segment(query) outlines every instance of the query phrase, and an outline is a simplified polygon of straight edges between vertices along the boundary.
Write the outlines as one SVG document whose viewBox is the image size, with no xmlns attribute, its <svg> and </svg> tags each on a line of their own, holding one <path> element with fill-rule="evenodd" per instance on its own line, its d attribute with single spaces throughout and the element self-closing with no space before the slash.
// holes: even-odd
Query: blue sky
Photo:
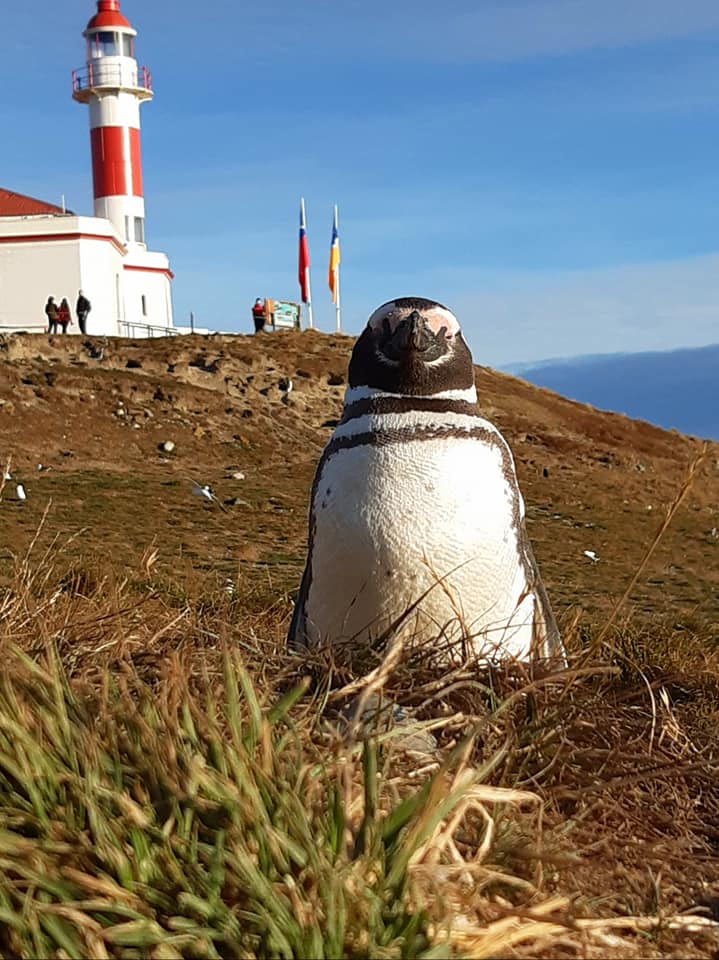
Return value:
<svg viewBox="0 0 719 960">
<path fill-rule="evenodd" d="M 422 295 L 443 301 L 458 314 L 477 362 L 498 365 L 564 355 L 691 346 L 719 341 L 719 8 L 715 0 L 416 0 L 331 0 L 196 3 L 122 0 L 122 10 L 138 31 L 137 58 L 152 70 L 156 99 L 141 108 L 148 245 L 168 253 L 174 272 L 175 321 L 182 324 L 193 309 L 198 324 L 228 330 L 250 331 L 249 308 L 256 295 L 297 300 L 297 211 L 300 194 L 306 197 L 315 320 L 330 331 L 335 320 L 326 282 L 333 202 L 339 203 L 344 327 L 357 334 L 374 306 L 395 296 Z M 70 99 L 70 72 L 85 60 L 81 32 L 95 8 L 94 0 L 39 0 L 3 10 L 4 53 L 0 74 L 0 110 L 11 136 L 3 151 L 0 185 L 56 202 L 61 196 L 79 214 L 93 212 L 87 110 Z"/>
</svg>

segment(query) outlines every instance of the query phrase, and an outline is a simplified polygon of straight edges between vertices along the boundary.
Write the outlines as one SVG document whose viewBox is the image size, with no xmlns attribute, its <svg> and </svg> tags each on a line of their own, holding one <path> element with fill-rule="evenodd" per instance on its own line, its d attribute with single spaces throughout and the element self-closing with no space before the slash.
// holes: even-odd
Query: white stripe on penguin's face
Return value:
<svg viewBox="0 0 719 960">
<path fill-rule="evenodd" d="M 378 397 L 401 397 L 401 394 L 384 391 L 377 388 L 365 386 L 349 387 L 345 390 L 344 402 L 345 406 L 358 401 Z M 455 400 L 476 403 L 478 398 L 475 386 L 468 387 L 470 388 L 442 390 L 428 396 L 432 399 Z"/>
</svg>

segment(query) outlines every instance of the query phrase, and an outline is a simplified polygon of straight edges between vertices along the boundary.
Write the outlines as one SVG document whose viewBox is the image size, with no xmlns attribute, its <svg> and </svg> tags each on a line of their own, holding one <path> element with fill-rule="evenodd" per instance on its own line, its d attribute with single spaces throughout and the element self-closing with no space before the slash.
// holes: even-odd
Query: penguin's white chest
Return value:
<svg viewBox="0 0 719 960">
<path fill-rule="evenodd" d="M 406 623 L 413 629 L 437 638 L 476 637 L 475 648 L 499 643 L 508 652 L 523 655 L 531 631 L 532 613 L 523 597 L 527 579 L 520 561 L 519 537 L 523 510 L 512 467 L 508 476 L 507 453 L 502 444 L 464 437 L 441 436 L 387 443 L 364 442 L 338 449 L 322 466 L 314 495 L 311 576 L 306 610 L 308 633 L 318 643 L 379 637 L 395 619 L 417 603 Z M 519 631 L 518 615 L 530 628 Z"/>
</svg>

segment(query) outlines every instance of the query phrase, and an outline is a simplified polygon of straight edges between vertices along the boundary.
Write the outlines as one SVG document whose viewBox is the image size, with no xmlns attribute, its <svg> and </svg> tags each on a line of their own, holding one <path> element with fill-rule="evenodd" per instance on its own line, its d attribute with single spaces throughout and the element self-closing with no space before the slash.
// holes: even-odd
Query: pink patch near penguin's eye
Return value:
<svg viewBox="0 0 719 960">
<path fill-rule="evenodd" d="M 452 339 L 455 334 L 459 332 L 459 325 L 454 315 L 447 311 L 440 308 L 436 308 L 423 313 L 426 319 L 429 327 L 435 334 L 439 334 L 441 330 L 444 330 L 446 339 Z"/>
</svg>

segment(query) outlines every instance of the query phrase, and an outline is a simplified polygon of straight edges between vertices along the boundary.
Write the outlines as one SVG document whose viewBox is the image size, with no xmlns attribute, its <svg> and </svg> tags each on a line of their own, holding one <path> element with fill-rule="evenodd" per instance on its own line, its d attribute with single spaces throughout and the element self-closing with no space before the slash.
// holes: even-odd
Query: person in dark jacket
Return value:
<svg viewBox="0 0 719 960">
<path fill-rule="evenodd" d="M 63 298 L 60 305 L 58 313 L 58 321 L 62 329 L 62 333 L 66 335 L 68 326 L 72 323 L 69 304 L 67 298 Z"/>
<path fill-rule="evenodd" d="M 87 333 L 86 326 L 87 317 L 91 309 L 91 304 L 88 298 L 84 295 L 81 289 L 78 293 L 78 297 L 76 305 L 76 312 L 80 331 L 83 335 Z"/>
<path fill-rule="evenodd" d="M 49 296 L 45 307 L 45 311 L 48 322 L 48 334 L 57 334 L 59 313 L 58 307 L 54 300 L 54 297 Z"/>
</svg>

